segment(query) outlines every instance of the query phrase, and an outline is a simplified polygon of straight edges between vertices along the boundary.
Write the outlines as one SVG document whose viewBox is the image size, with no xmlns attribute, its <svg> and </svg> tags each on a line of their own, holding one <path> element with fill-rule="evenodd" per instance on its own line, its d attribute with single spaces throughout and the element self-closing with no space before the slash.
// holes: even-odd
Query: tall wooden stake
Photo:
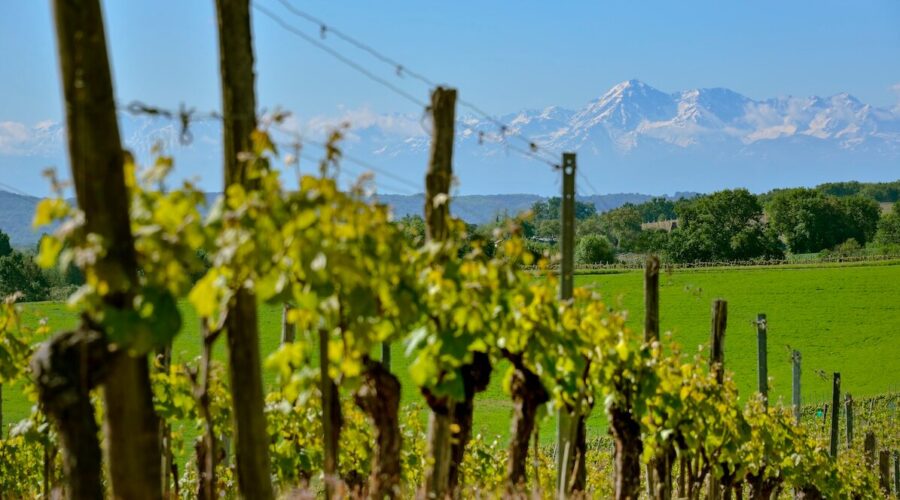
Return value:
<svg viewBox="0 0 900 500">
<path fill-rule="evenodd" d="M 335 493 L 337 483 L 339 479 L 338 474 L 338 462 L 340 429 L 342 424 L 341 419 L 339 396 L 335 382 L 330 378 L 329 371 L 328 348 L 329 337 L 327 329 L 319 329 L 320 389 L 322 399 L 323 439 L 323 471 L 325 478 L 325 499 L 331 499 Z"/>
<path fill-rule="evenodd" d="M 879 484 L 886 497 L 890 496 L 891 489 L 890 478 L 890 452 L 887 450 L 881 450 L 879 453 L 879 462 L 878 466 L 879 474 Z"/>
<path fill-rule="evenodd" d="M 792 404 L 796 423 L 800 424 L 801 416 L 801 352 L 793 349 L 791 358 L 792 360 Z"/>
<path fill-rule="evenodd" d="M 894 493 L 900 497 L 900 452 L 894 451 L 893 455 L 894 457 Z"/>
<path fill-rule="evenodd" d="M 720 385 L 724 383 L 724 348 L 725 332 L 727 324 L 727 302 L 720 299 L 713 301 L 712 310 L 710 352 L 709 364 L 711 372 L 713 372 L 717 381 Z M 721 497 L 720 492 L 719 481 L 712 473 L 709 478 L 708 487 L 708 498 L 715 500 Z"/>
<path fill-rule="evenodd" d="M 758 355 L 758 389 L 766 406 L 768 405 L 768 381 L 767 358 L 767 321 L 765 313 L 759 313 L 757 319 L 757 333 Z"/>
<path fill-rule="evenodd" d="M 98 279 L 109 286 L 109 291 L 104 298 L 107 307 L 118 309 L 131 307 L 138 279 L 136 259 L 129 215 L 129 199 L 125 184 L 124 158 L 117 121 L 100 0 L 54 0 L 53 5 L 66 116 L 66 129 L 70 162 L 78 206 L 84 215 L 83 231 L 99 236 L 105 250 L 94 268 Z M 112 486 L 110 496 L 117 498 L 161 498 L 161 450 L 159 436 L 159 421 L 153 406 L 147 355 L 135 356 L 122 352 L 113 358 L 103 385 L 107 461 Z M 91 376 L 89 372 L 100 367 L 82 366 L 82 385 Z M 69 492 L 74 498 L 86 493 L 75 490 Z"/>
<path fill-rule="evenodd" d="M 575 210 L 575 191 L 576 157 L 575 153 L 564 153 L 562 169 L 561 228 L 560 248 L 561 254 L 560 281 L 560 300 L 564 301 L 572 299 L 573 294 L 574 264 Z M 557 491 L 560 498 L 564 498 L 569 489 L 569 482 L 574 465 L 575 451 L 575 433 L 578 423 L 579 415 L 569 413 L 561 409 L 557 421 L 557 453 L 556 457 L 557 475 Z"/>
<path fill-rule="evenodd" d="M 428 171 L 426 175 L 425 217 L 426 227 L 426 238 L 431 241 L 445 241 L 450 237 L 449 218 L 449 193 L 452 177 L 452 160 L 455 114 L 455 106 L 457 93 L 455 89 L 439 87 L 433 91 L 431 98 L 431 110 L 433 118 L 433 130 Z M 452 425 L 455 405 L 449 398 L 441 398 L 442 400 L 431 405 L 428 430 L 428 456 L 430 460 L 425 471 L 425 497 L 443 499 L 449 492 L 450 462 L 452 454 Z"/>
<path fill-rule="evenodd" d="M 649 256 L 645 264 L 644 281 L 644 302 L 645 310 L 644 333 L 645 342 L 651 342 L 658 340 L 660 331 L 659 306 L 659 277 L 660 263 L 658 257 L 654 256 Z"/>
<path fill-rule="evenodd" d="M 712 309 L 712 317 L 710 347 L 710 356 L 709 361 L 710 369 L 715 375 L 716 380 L 721 385 L 724 381 L 724 340 L 727 323 L 727 301 L 718 299 L 713 302 Z"/>
<path fill-rule="evenodd" d="M 854 434 L 854 412 L 852 395 L 848 393 L 845 399 L 846 425 L 846 430 L 847 448 L 851 450 Z"/>
<path fill-rule="evenodd" d="M 645 311 L 644 326 L 644 340 L 648 344 L 658 340 L 659 336 L 659 259 L 655 256 L 649 256 L 645 262 L 644 271 L 644 307 Z M 656 470 L 656 460 L 655 458 L 646 466 L 648 497 L 657 498 L 658 487 L 663 497 L 667 498 L 671 496 L 671 481 L 666 482 L 666 478 L 657 477 Z"/>
<path fill-rule="evenodd" d="M 836 372 L 833 375 L 833 380 L 832 409 L 830 435 L 830 452 L 832 457 L 836 459 L 838 452 L 839 431 L 840 401 L 840 381 L 841 383 L 840 373 Z"/>
<path fill-rule="evenodd" d="M 230 385 L 233 406 L 238 488 L 241 497 L 259 500 L 268 500 L 273 498 L 268 448 L 270 439 L 266 428 L 257 313 L 257 299 L 251 289 L 243 288 L 238 290 L 230 306 L 225 323 L 228 345 Z M 253 150 L 251 136 L 256 128 L 256 110 L 254 64 L 249 0 L 216 0 L 221 84 L 222 89 L 224 173 L 225 188 L 236 183 L 248 189 L 255 189 L 259 181 L 250 172 L 251 162 L 242 158 L 242 154 Z"/>
<path fill-rule="evenodd" d="M 289 314 L 291 307 L 288 303 L 284 303 L 282 310 L 282 321 L 281 344 L 291 343 L 295 341 L 296 331 L 296 325 L 289 321 Z"/>
</svg>

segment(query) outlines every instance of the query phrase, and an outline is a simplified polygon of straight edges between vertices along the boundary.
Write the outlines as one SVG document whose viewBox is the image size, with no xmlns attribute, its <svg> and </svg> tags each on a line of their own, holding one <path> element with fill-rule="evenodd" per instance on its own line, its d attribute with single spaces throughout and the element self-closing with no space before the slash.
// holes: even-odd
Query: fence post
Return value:
<svg viewBox="0 0 900 500">
<path fill-rule="evenodd" d="M 757 330 L 758 358 L 758 389 L 766 406 L 768 405 L 768 395 L 767 352 L 767 321 L 765 313 L 759 313 L 756 320 Z"/>
<path fill-rule="evenodd" d="M 852 448 L 854 428 L 854 422 L 853 401 L 851 393 L 847 393 L 845 400 L 846 424 L 846 433 L 847 447 L 848 449 Z"/>
<path fill-rule="evenodd" d="M 724 383 L 724 343 L 725 331 L 727 323 L 727 301 L 720 299 L 713 301 L 712 310 L 711 337 L 710 346 L 710 360 L 709 358 L 710 370 L 714 373 L 718 384 L 720 385 Z M 708 499 L 715 500 L 721 498 L 719 482 L 714 474 L 710 474 L 708 485 Z M 718 468 L 718 463 L 712 465 Z"/>
<path fill-rule="evenodd" d="M 792 401 L 796 423 L 800 424 L 801 416 L 801 353 L 797 350 L 792 350 Z"/>
<path fill-rule="evenodd" d="M 836 458 L 838 453 L 839 428 L 840 388 L 840 384 L 841 380 L 839 372 L 834 372 L 833 377 L 832 411 L 830 437 L 830 450 L 832 458 Z"/>
<path fill-rule="evenodd" d="M 561 255 L 559 298 L 562 302 L 571 299 L 573 294 L 574 245 L 575 227 L 575 189 L 576 157 L 574 153 L 564 153 L 562 167 L 561 229 L 560 247 Z M 557 481 L 556 486 L 559 497 L 564 498 L 569 489 L 568 485 L 574 463 L 575 428 L 578 424 L 579 415 L 570 414 L 564 409 L 559 409 L 557 423 L 557 450 L 556 461 Z"/>
</svg>

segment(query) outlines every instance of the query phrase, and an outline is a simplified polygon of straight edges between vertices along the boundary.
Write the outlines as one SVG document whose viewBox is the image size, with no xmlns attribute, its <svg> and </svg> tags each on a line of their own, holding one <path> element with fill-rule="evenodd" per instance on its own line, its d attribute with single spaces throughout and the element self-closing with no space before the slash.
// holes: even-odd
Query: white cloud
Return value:
<svg viewBox="0 0 900 500">
<path fill-rule="evenodd" d="M 10 121 L 0 122 L 0 154 L 15 156 L 27 156 L 48 153 L 59 149 L 62 144 L 62 129 L 57 122 L 50 120 L 44 120 L 32 126 L 20 122 Z"/>
<path fill-rule="evenodd" d="M 292 115 L 283 123 L 283 128 L 307 136 L 322 138 L 331 131 L 346 124 L 349 128 L 346 137 L 351 140 L 356 139 L 358 133 L 368 129 L 377 129 L 378 133 L 401 138 L 423 136 L 427 135 L 420 120 L 412 115 L 398 114 L 380 114 L 367 107 L 355 109 L 341 109 L 340 114 L 328 116 L 321 115 L 306 119 L 300 119 Z"/>
<path fill-rule="evenodd" d="M 890 88 L 890 89 L 897 97 L 897 108 L 900 109 L 900 82 L 893 84 Z"/>
</svg>

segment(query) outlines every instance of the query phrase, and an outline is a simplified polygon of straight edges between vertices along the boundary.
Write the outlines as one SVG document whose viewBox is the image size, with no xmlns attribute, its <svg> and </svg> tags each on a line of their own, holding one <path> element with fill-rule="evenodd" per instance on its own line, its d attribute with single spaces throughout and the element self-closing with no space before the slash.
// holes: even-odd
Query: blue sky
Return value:
<svg viewBox="0 0 900 500">
<path fill-rule="evenodd" d="M 789 95 L 830 95 L 845 91 L 874 106 L 893 106 L 900 97 L 891 87 L 900 82 L 900 3 L 896 0 L 866 1 L 602 1 L 429 2 L 397 1 L 362 2 L 290 0 L 298 6 L 378 48 L 432 78 L 459 87 L 461 96 L 496 114 L 551 105 L 578 108 L 622 80 L 635 77 L 665 91 L 699 87 L 727 87 L 756 99 Z M 214 0 L 103 1 L 117 96 L 123 103 L 134 99 L 174 108 L 180 101 L 204 110 L 219 108 Z M 253 16 L 260 106 L 282 106 L 302 116 L 336 115 L 343 109 L 369 108 L 378 112 L 420 112 L 413 106 L 275 26 L 268 18 Z M 63 117 L 49 0 L 3 0 L 0 11 L 0 122 L 18 122 L 29 125 Z M 414 81 L 400 80 L 398 84 L 424 99 L 428 90 Z M 361 61 L 366 57 L 335 40 L 328 40 L 335 47 Z M 286 18 L 316 35 L 316 28 L 286 14 Z M 260 4 L 284 13 L 276 0 L 255 0 Z"/>
</svg>

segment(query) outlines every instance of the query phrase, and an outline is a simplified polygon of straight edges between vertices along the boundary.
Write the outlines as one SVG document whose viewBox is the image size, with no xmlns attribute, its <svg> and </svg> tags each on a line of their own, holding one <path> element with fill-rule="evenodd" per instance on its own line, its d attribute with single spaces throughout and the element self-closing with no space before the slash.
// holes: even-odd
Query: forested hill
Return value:
<svg viewBox="0 0 900 500">
<path fill-rule="evenodd" d="M 534 203 L 546 199 L 538 195 L 518 194 L 500 194 L 496 195 L 465 195 L 452 198 L 452 212 L 467 222 L 479 224 L 491 221 L 498 215 L 506 214 L 513 215 L 530 208 Z M 22 195 L 0 190 L 0 229 L 9 235 L 11 243 L 14 247 L 33 246 L 39 241 L 40 233 L 33 232 L 31 223 L 35 207 L 40 199 L 32 196 Z M 422 215 L 424 208 L 423 194 L 411 195 L 382 194 L 377 196 L 383 202 L 391 206 L 397 219 L 408 215 Z M 641 203 L 654 197 L 650 195 L 633 193 L 581 196 L 579 200 L 593 203 L 599 212 L 610 210 L 628 203 Z M 676 193 L 672 198 L 689 197 L 694 193 Z M 216 196 L 210 193 L 209 197 Z"/>
<path fill-rule="evenodd" d="M 494 195 L 463 195 L 452 198 L 452 212 L 469 223 L 479 224 L 491 221 L 503 214 L 513 215 L 530 208 L 535 202 L 545 200 L 543 196 L 526 194 L 498 194 Z M 32 230 L 31 222 L 35 207 L 40 198 L 0 190 L 0 230 L 8 234 L 12 245 L 16 247 L 35 245 L 41 236 Z M 846 182 L 823 184 L 816 187 L 819 191 L 837 196 L 863 195 L 881 202 L 893 202 L 900 199 L 900 180 L 890 182 L 876 183 Z M 599 213 L 617 208 L 627 203 L 637 204 L 653 199 L 653 195 L 634 193 L 618 193 L 601 195 L 579 196 L 579 201 L 593 203 Z M 424 199 L 422 194 L 410 195 L 380 194 L 377 198 L 392 207 L 397 218 L 413 214 L 422 215 Z M 666 197 L 670 199 L 689 198 L 699 194 L 678 192 Z M 778 189 L 759 195 L 764 203 Z"/>
</svg>

